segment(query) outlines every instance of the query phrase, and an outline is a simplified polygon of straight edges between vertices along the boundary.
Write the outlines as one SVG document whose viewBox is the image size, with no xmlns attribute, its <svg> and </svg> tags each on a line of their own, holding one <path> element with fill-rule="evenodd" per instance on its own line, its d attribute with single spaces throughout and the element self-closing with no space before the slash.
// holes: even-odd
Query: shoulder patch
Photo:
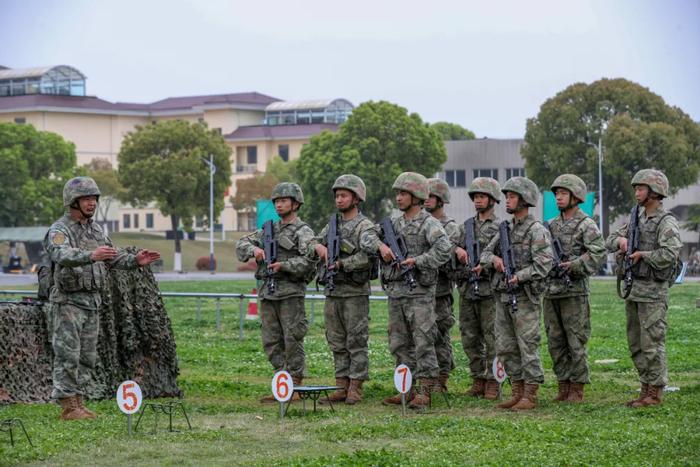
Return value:
<svg viewBox="0 0 700 467">
<path fill-rule="evenodd" d="M 56 232 L 52 235 L 51 240 L 52 244 L 57 245 L 62 245 L 65 241 L 65 235 L 61 232 Z"/>
</svg>

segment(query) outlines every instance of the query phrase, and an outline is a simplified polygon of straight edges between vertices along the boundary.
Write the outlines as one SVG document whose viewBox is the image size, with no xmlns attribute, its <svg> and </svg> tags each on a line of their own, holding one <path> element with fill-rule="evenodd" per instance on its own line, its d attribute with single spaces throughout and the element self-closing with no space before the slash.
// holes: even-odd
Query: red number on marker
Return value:
<svg viewBox="0 0 700 467">
<path fill-rule="evenodd" d="M 408 368 L 406 367 L 401 367 L 403 368 L 399 368 L 398 371 L 403 376 L 402 381 L 402 388 L 401 392 L 404 393 L 406 392 L 406 376 Z"/>
<path fill-rule="evenodd" d="M 505 373 L 502 362 L 498 361 L 497 366 L 497 376 L 499 379 L 504 377 L 504 373 Z"/>
<path fill-rule="evenodd" d="M 138 401 L 137 397 L 135 393 L 127 390 L 134 387 L 134 383 L 130 383 L 122 385 L 122 394 L 124 401 L 123 406 L 127 411 L 131 411 L 135 409 L 138 405 Z M 125 401 L 130 398 L 133 402 L 133 404 L 129 404 Z"/>
<path fill-rule="evenodd" d="M 287 397 L 289 391 L 289 387 L 287 382 L 288 378 L 286 374 L 279 374 L 276 385 L 276 390 L 279 397 L 283 399 Z"/>
</svg>

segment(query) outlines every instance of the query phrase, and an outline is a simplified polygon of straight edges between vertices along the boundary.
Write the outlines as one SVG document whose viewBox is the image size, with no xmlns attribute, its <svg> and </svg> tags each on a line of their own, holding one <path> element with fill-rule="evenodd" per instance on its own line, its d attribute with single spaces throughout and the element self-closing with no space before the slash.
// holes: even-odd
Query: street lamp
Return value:
<svg viewBox="0 0 700 467">
<path fill-rule="evenodd" d="M 210 241 L 210 271 L 213 275 L 215 271 L 214 254 L 214 175 L 216 172 L 216 167 L 213 162 L 213 156 L 211 153 L 209 160 L 202 158 L 202 160 L 210 167 L 210 214 L 209 219 Z"/>
<path fill-rule="evenodd" d="M 598 143 L 597 145 L 590 142 L 585 142 L 589 145 L 597 149 L 598 155 L 598 166 L 599 204 L 599 228 L 602 235 L 603 232 L 603 221 L 604 217 L 603 208 L 603 186 L 602 163 L 603 156 L 602 149 L 602 133 L 598 139 Z"/>
</svg>

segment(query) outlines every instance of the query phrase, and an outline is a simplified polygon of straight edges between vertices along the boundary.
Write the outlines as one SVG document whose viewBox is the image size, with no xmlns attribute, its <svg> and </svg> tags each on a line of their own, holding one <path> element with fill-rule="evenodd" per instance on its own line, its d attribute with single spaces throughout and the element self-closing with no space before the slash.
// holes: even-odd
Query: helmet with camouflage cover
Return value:
<svg viewBox="0 0 700 467">
<path fill-rule="evenodd" d="M 331 191 L 335 191 L 337 189 L 345 189 L 350 191 L 356 194 L 360 201 L 364 202 L 366 199 L 366 187 L 364 182 L 359 176 L 352 174 L 345 174 L 340 176 L 336 179 Z"/>
<path fill-rule="evenodd" d="M 449 185 L 445 181 L 438 178 L 428 178 L 429 191 L 429 195 L 433 195 L 440 199 L 443 203 L 447 204 L 450 203 L 450 196 Z"/>
<path fill-rule="evenodd" d="M 511 192 L 516 193 L 521 196 L 525 203 L 533 207 L 536 206 L 539 196 L 539 190 L 536 184 L 526 177 L 515 176 L 506 181 L 501 191 L 504 193 Z"/>
<path fill-rule="evenodd" d="M 664 173 L 659 170 L 653 169 L 641 169 L 634 176 L 631 183 L 633 186 L 642 184 L 648 186 L 655 193 L 664 197 L 668 197 L 669 191 L 669 183 L 667 178 Z"/>
<path fill-rule="evenodd" d="M 555 179 L 551 186 L 551 191 L 556 194 L 556 189 L 561 188 L 565 189 L 571 192 L 573 196 L 579 200 L 578 204 L 584 203 L 587 192 L 587 188 L 585 182 L 578 176 L 571 174 L 562 174 Z"/>
<path fill-rule="evenodd" d="M 63 194 L 63 203 L 64 207 L 70 207 L 78 198 L 89 196 L 95 196 L 100 197 L 101 193 L 96 183 L 93 178 L 80 176 L 71 179 L 64 185 Z"/>
<path fill-rule="evenodd" d="M 273 201 L 279 198 L 291 198 L 296 201 L 300 204 L 304 204 L 303 193 L 301 188 L 298 184 L 290 182 L 283 182 L 276 185 L 273 190 L 271 196 L 271 200 Z"/>
<path fill-rule="evenodd" d="M 412 194 L 414 197 L 424 201 L 428 199 L 429 193 L 428 181 L 426 177 L 418 173 L 412 172 L 403 172 L 398 176 L 391 189 L 405 191 Z"/>
<path fill-rule="evenodd" d="M 501 187 L 497 180 L 489 177 L 476 177 L 470 184 L 468 188 L 468 193 L 473 202 L 474 195 L 478 193 L 485 194 L 493 198 L 498 203 L 500 203 L 501 195 Z"/>
</svg>

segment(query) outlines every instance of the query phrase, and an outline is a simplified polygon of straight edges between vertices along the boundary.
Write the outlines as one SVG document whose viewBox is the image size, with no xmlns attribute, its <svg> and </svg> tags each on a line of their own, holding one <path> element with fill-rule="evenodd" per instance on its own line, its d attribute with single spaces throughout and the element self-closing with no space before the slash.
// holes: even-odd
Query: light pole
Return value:
<svg viewBox="0 0 700 467">
<path fill-rule="evenodd" d="M 603 184 L 602 161 L 603 157 L 602 148 L 602 135 L 600 135 L 598 139 L 598 143 L 597 145 L 587 141 L 587 144 L 597 149 L 598 155 L 598 179 L 599 191 L 598 195 L 599 199 L 599 229 L 602 235 L 603 231 L 603 221 L 604 217 L 603 208 Z"/>
<path fill-rule="evenodd" d="M 213 275 L 215 271 L 214 254 L 214 175 L 216 172 L 216 167 L 213 162 L 213 156 L 211 153 L 209 160 L 202 158 L 202 160 L 210 167 L 210 214 L 209 219 L 210 241 L 210 271 Z"/>
</svg>

